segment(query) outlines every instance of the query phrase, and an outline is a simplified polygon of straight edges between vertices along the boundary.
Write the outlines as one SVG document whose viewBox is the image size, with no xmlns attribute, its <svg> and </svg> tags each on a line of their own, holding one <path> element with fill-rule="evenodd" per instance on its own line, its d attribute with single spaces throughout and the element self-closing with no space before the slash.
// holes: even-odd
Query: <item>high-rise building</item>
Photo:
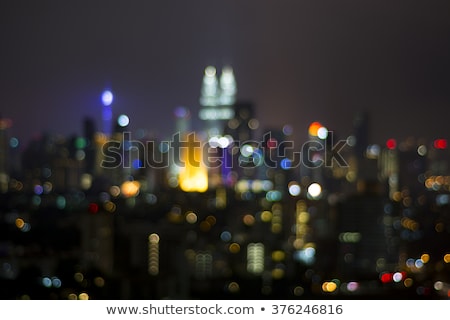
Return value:
<svg viewBox="0 0 450 320">
<path fill-rule="evenodd" d="M 242 143 L 246 142 L 251 141 L 255 138 L 255 133 L 259 126 L 259 121 L 255 117 L 255 112 L 253 103 L 249 101 L 238 101 L 233 105 L 234 111 L 234 117 L 229 120 L 224 130 L 225 134 L 231 135 L 235 141 L 238 141 Z"/>
<path fill-rule="evenodd" d="M 232 137 L 233 145 L 225 150 L 224 154 L 228 156 L 227 162 L 230 170 L 227 171 L 227 174 L 236 174 L 241 177 L 254 177 L 256 166 L 260 163 L 253 156 L 257 157 L 260 156 L 259 152 L 261 147 L 260 142 L 256 141 L 256 133 L 259 128 L 259 122 L 255 117 L 255 112 L 253 103 L 249 101 L 237 101 L 234 105 L 234 117 L 227 122 L 224 131 L 225 136 Z M 239 151 L 242 146 L 244 154 Z M 252 150 L 252 152 L 245 152 L 248 151 Z"/>
<path fill-rule="evenodd" d="M 174 109 L 173 113 L 175 120 L 175 131 L 171 141 L 171 148 L 168 149 L 169 157 L 169 165 L 168 180 L 173 181 L 177 180 L 180 172 L 180 165 L 178 160 L 181 156 L 182 139 L 184 139 L 191 129 L 191 114 L 189 109 L 183 106 L 179 106 Z"/>
<path fill-rule="evenodd" d="M 369 116 L 367 112 L 359 112 L 355 117 L 353 123 L 353 137 L 354 141 L 353 145 L 357 158 L 360 159 L 365 158 L 366 150 L 369 144 Z"/>
<path fill-rule="evenodd" d="M 210 137 L 218 136 L 223 133 L 224 126 L 227 121 L 233 118 L 234 114 L 234 111 L 232 107 L 235 102 L 236 88 L 236 84 L 233 69 L 227 66 L 223 68 L 219 79 L 218 77 L 216 68 L 212 66 L 208 66 L 205 71 L 202 84 L 200 102 L 201 108 L 199 112 L 199 118 L 204 121 L 206 134 Z"/>
<path fill-rule="evenodd" d="M 203 154 L 202 141 L 200 137 L 194 133 L 192 133 L 185 136 L 186 145 L 181 150 L 181 160 L 179 176 L 179 184 L 182 190 L 186 192 L 205 192 L 208 188 L 208 172 L 203 159 Z"/>
<path fill-rule="evenodd" d="M 209 164 L 208 170 L 210 187 L 216 187 L 221 185 L 227 181 L 230 172 L 229 168 L 231 160 L 231 155 L 228 148 L 233 139 L 230 135 L 226 136 L 225 133 L 226 126 L 230 120 L 234 118 L 235 114 L 234 106 L 236 99 L 236 83 L 232 67 L 224 66 L 219 78 L 216 68 L 212 66 L 208 66 L 205 70 L 201 89 L 199 118 L 203 123 L 203 129 L 206 140 L 208 144 L 208 150 L 213 154 L 214 162 Z"/>
<path fill-rule="evenodd" d="M 83 122 L 83 129 L 84 137 L 86 144 L 84 152 L 85 152 L 85 172 L 89 174 L 93 175 L 96 169 L 96 154 L 97 150 L 96 149 L 95 142 L 96 128 L 94 120 L 90 118 L 85 118 Z"/>
</svg>

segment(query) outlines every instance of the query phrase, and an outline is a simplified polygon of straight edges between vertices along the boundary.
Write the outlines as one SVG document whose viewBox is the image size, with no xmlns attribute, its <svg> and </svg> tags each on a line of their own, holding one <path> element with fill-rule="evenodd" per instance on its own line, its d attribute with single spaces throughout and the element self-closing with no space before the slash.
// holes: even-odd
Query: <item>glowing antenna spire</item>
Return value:
<svg viewBox="0 0 450 320">
<path fill-rule="evenodd" d="M 110 136 L 112 129 L 112 110 L 111 105 L 114 99 L 114 97 L 111 91 L 109 90 L 105 90 L 102 94 L 101 99 L 103 106 L 102 115 L 103 125 L 103 129 L 104 133 L 108 136 Z"/>
</svg>

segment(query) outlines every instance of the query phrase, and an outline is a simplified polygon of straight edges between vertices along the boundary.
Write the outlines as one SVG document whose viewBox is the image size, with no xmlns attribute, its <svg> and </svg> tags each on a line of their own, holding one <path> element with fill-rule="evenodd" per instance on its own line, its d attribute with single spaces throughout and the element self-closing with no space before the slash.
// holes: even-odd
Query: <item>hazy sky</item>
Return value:
<svg viewBox="0 0 450 320">
<path fill-rule="evenodd" d="M 254 101 L 258 118 L 264 126 L 279 127 L 285 124 L 293 124 L 297 137 L 306 138 L 307 123 L 318 120 L 342 136 L 350 133 L 354 112 L 368 110 L 371 116 L 372 141 L 380 143 L 387 138 L 450 136 L 450 1 L 424 0 L 375 1 L 367 0 L 217 0 L 69 1 L 11 1 L 0 2 L 0 113 L 14 121 L 11 133 L 25 140 L 42 131 L 65 134 L 82 133 L 81 123 L 84 116 L 94 117 L 101 129 L 101 91 L 109 86 L 115 94 L 113 109 L 116 114 L 128 113 L 133 129 L 144 128 L 162 137 L 174 131 L 172 112 L 175 106 L 188 106 L 196 117 L 203 69 L 211 63 L 219 69 L 226 64 L 233 66 L 238 86 L 238 99 Z"/>
</svg>

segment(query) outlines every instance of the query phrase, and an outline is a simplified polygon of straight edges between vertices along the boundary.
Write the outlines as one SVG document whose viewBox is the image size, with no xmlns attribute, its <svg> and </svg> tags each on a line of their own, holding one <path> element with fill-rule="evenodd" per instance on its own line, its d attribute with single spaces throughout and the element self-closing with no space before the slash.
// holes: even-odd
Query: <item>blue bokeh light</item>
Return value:
<svg viewBox="0 0 450 320">
<path fill-rule="evenodd" d="M 104 106 L 110 106 L 112 103 L 114 99 L 112 92 L 109 90 L 105 90 L 102 94 L 101 99 Z"/>
</svg>

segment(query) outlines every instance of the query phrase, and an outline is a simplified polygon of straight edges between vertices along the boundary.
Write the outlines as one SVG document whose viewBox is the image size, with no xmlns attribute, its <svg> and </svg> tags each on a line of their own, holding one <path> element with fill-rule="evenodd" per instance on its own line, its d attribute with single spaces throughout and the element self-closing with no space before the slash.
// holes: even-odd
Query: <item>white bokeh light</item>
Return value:
<svg viewBox="0 0 450 320">
<path fill-rule="evenodd" d="M 322 191 L 322 187 L 317 183 L 313 183 L 309 185 L 308 190 L 307 190 L 309 195 L 313 198 L 317 198 L 321 195 Z"/>
<path fill-rule="evenodd" d="M 325 127 L 320 127 L 317 132 L 317 135 L 319 139 L 325 140 L 328 136 L 328 129 Z"/>
<path fill-rule="evenodd" d="M 130 121 L 128 116 L 123 114 L 119 116 L 117 122 L 120 125 L 118 126 L 124 127 L 128 125 Z"/>
<path fill-rule="evenodd" d="M 292 184 L 290 184 L 288 188 L 289 192 L 291 196 L 298 196 L 301 192 L 301 188 L 298 184 L 294 183 Z"/>
<path fill-rule="evenodd" d="M 105 90 L 102 94 L 101 99 L 104 106 L 108 106 L 112 104 L 114 98 L 112 92 L 108 90 Z"/>
</svg>

